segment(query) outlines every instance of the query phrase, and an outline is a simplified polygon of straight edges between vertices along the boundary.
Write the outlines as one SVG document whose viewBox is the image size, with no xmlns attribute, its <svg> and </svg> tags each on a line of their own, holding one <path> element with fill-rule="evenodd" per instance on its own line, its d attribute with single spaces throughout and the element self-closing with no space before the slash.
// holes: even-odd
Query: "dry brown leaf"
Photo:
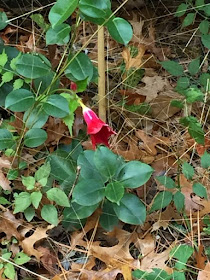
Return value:
<svg viewBox="0 0 210 280">
<path fill-rule="evenodd" d="M 53 227 L 51 226 L 46 227 L 48 228 L 42 228 L 40 227 L 36 228 L 36 229 L 32 235 L 23 239 L 20 244 L 22 246 L 23 250 L 27 255 L 31 256 L 35 256 L 38 261 L 40 261 L 41 256 L 42 258 L 43 253 L 34 248 L 35 243 L 40 240 L 45 238 L 48 236 L 46 232 L 51 228 Z"/>
<path fill-rule="evenodd" d="M 49 273 L 54 275 L 59 272 L 56 268 L 57 262 L 57 258 L 54 252 L 50 251 L 49 248 L 43 247 L 44 246 L 39 246 L 37 249 L 37 251 L 41 253 L 42 255 L 40 259 L 41 262 L 44 267 Z"/>
<path fill-rule="evenodd" d="M 204 269 L 205 270 L 199 271 L 197 280 L 209 280 L 210 278 L 210 262 L 208 262 L 205 267 Z"/>
<path fill-rule="evenodd" d="M 0 221 L 0 232 L 4 232 L 6 235 L 8 240 L 9 240 L 14 236 L 17 240 L 21 241 L 22 240 L 22 236 L 21 235 L 18 231 L 17 228 L 22 224 L 21 220 L 17 220 L 13 214 L 9 211 L 7 211 L 2 213 L 1 212 Z"/>
<path fill-rule="evenodd" d="M 204 247 L 201 243 L 198 248 L 198 251 L 195 251 L 194 256 L 195 256 L 196 264 L 195 266 L 199 269 L 204 269 L 205 267 L 205 265 L 207 258 L 205 255 L 204 251 Z"/>
<path fill-rule="evenodd" d="M 142 65 L 142 59 L 144 55 L 145 51 L 145 46 L 141 45 L 138 45 L 138 52 L 137 56 L 133 58 L 130 53 L 130 52 L 129 48 L 124 48 L 122 54 L 122 56 L 124 60 L 126 65 L 126 69 L 129 70 L 131 68 L 135 68 L 137 69 L 141 67 Z"/>
<path fill-rule="evenodd" d="M 142 80 L 143 83 L 145 83 L 145 86 L 140 88 L 138 88 L 138 93 L 142 95 L 146 96 L 146 102 L 150 102 L 157 97 L 158 93 L 163 91 L 166 89 L 171 88 L 171 87 L 168 81 L 164 77 L 158 76 L 157 75 L 152 77 L 147 77 L 145 76 Z"/>
<path fill-rule="evenodd" d="M 1 158 L 0 159 L 0 185 L 4 190 L 8 190 L 10 191 L 12 190 L 10 186 L 10 184 L 11 182 L 7 179 L 2 170 L 2 168 L 6 168 L 9 169 L 11 168 L 11 164 L 9 160 L 3 158 L 3 157 Z"/>
</svg>

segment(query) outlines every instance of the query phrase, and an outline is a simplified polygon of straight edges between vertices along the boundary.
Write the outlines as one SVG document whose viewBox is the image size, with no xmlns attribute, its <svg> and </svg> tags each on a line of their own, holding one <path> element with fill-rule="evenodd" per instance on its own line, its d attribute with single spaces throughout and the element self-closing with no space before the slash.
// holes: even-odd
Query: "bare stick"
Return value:
<svg viewBox="0 0 210 280">
<path fill-rule="evenodd" d="M 103 27 L 99 26 L 98 33 L 98 71 L 99 75 L 98 86 L 99 106 L 99 116 L 105 123 L 106 121 L 106 97 L 105 90 L 105 66 L 104 47 L 104 25 Z"/>
</svg>

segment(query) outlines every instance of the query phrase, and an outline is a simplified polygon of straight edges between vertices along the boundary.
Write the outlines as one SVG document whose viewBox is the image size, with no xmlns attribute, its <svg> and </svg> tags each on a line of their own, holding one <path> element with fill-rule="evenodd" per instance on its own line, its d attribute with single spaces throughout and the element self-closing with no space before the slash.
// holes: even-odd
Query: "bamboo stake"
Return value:
<svg viewBox="0 0 210 280">
<path fill-rule="evenodd" d="M 105 84 L 105 66 L 104 47 L 104 26 L 99 26 L 98 33 L 98 74 L 99 72 L 98 87 L 99 105 L 99 118 L 101 118 L 105 123 L 106 121 L 106 103 Z"/>
</svg>

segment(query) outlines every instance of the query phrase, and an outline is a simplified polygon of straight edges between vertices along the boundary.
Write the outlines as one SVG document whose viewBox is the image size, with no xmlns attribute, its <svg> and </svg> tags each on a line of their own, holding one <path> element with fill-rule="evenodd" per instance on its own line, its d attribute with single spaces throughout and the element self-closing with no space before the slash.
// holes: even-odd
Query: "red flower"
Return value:
<svg viewBox="0 0 210 280">
<path fill-rule="evenodd" d="M 77 89 L 77 84 L 71 81 L 70 85 L 70 89 L 74 91 L 78 90 Z"/>
<path fill-rule="evenodd" d="M 90 136 L 94 150 L 97 144 L 103 144 L 108 147 L 109 147 L 108 141 L 109 137 L 113 134 L 117 134 L 109 127 L 109 125 L 103 122 L 92 110 L 81 103 L 82 108 L 83 110 L 83 114 L 85 121 L 87 124 L 87 132 Z"/>
</svg>

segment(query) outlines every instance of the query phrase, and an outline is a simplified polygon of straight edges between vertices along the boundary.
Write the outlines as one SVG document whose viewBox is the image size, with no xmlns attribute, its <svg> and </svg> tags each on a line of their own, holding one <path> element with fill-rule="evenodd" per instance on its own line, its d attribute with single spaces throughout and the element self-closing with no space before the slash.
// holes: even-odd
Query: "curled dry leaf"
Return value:
<svg viewBox="0 0 210 280">
<path fill-rule="evenodd" d="M 131 68 L 135 68 L 137 69 L 141 67 L 142 65 L 142 59 L 144 55 L 145 51 L 145 46 L 141 45 L 138 45 L 138 53 L 136 57 L 132 57 L 130 52 L 129 48 L 124 48 L 122 54 L 122 56 L 124 60 L 126 65 L 126 69 L 129 70 Z"/>
<path fill-rule="evenodd" d="M 6 160 L 8 159 L 0 158 L 0 186 L 4 189 L 2 190 L 6 190 L 11 191 L 12 190 L 10 186 L 10 181 L 7 179 L 2 170 L 2 168 L 5 168 L 9 169 L 11 168 L 11 164 L 10 161 Z"/>
<path fill-rule="evenodd" d="M 17 230 L 20 225 L 22 225 L 22 221 L 15 218 L 15 217 L 10 211 L 6 211 L 6 212 L 1 213 L 0 220 L 0 234 L 1 232 L 6 234 L 8 240 L 9 240 L 13 237 L 20 241 L 22 240 L 22 236 Z"/>
</svg>

